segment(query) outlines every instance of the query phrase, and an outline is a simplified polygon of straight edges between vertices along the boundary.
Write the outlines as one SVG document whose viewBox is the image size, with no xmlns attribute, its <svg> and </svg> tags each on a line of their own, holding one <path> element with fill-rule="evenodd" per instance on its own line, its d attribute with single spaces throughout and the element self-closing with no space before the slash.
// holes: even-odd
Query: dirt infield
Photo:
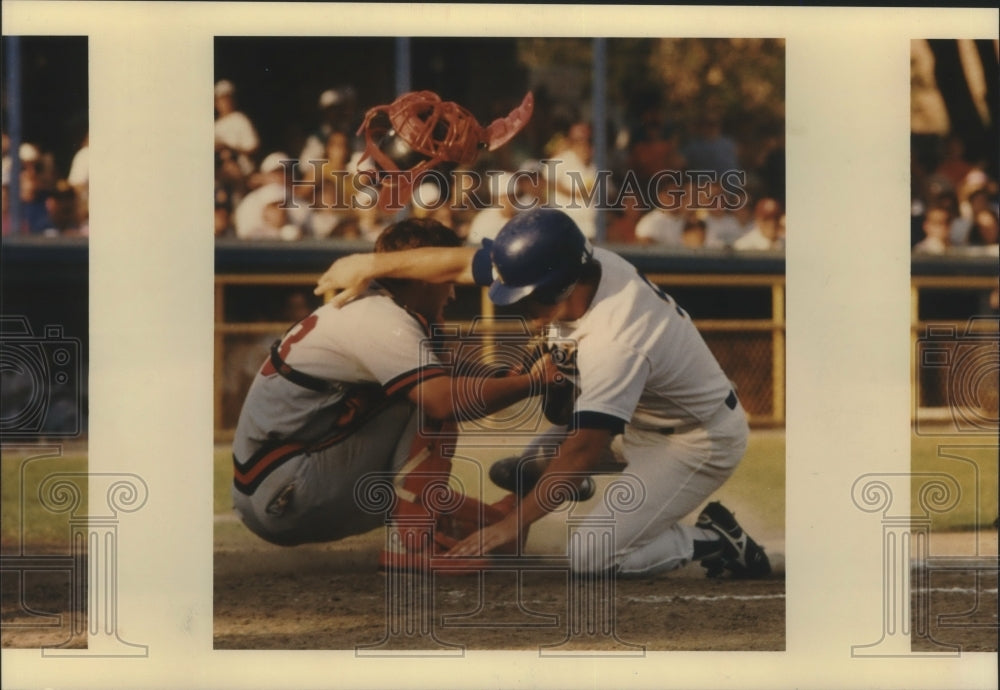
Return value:
<svg viewBox="0 0 1000 690">
<path fill-rule="evenodd" d="M 68 648 L 86 647 L 86 638 L 78 634 L 74 639 L 73 632 L 74 623 L 79 629 L 85 629 L 86 613 L 83 609 L 85 595 L 75 602 L 71 599 L 72 584 L 69 572 L 35 572 L 26 573 L 5 572 L 0 579 L 0 622 L 2 626 L 0 645 L 4 648 L 34 648 L 64 646 Z"/>
<path fill-rule="evenodd" d="M 929 552 L 923 573 L 914 573 L 911 579 L 911 646 L 914 652 L 952 653 L 957 652 L 996 652 L 998 648 L 998 573 L 997 568 L 998 534 L 996 529 L 984 529 L 978 532 L 930 534 Z"/>
<path fill-rule="evenodd" d="M 390 629 L 402 628 L 404 633 L 392 636 L 385 646 L 401 649 L 472 649 L 525 650 L 543 647 L 604 650 L 785 650 L 783 454 L 767 443 L 783 436 L 760 434 L 755 441 L 756 458 L 745 463 L 762 465 L 760 484 L 738 477 L 722 498 L 754 537 L 766 546 L 776 573 L 763 581 L 706 580 L 704 570 L 697 563 L 654 579 L 619 580 L 611 590 L 588 591 L 587 586 L 570 582 L 567 568 L 526 572 L 519 578 L 515 571 L 487 572 L 482 576 L 436 575 L 422 608 L 390 611 L 395 600 L 388 593 L 415 586 L 377 572 L 377 561 L 384 544 L 384 529 L 330 544 L 285 548 L 272 546 L 253 536 L 230 511 L 216 516 L 215 535 L 214 645 L 219 649 L 352 649 L 380 643 Z M 490 483 L 482 469 L 524 439 L 482 436 L 473 446 L 459 445 L 451 475 L 466 491 L 490 504 L 505 494 Z M 565 553 L 567 515 L 550 514 L 532 526 L 525 550 L 531 555 Z M 773 515 L 763 518 L 753 492 L 774 492 Z M 596 478 L 599 493 L 620 475 L 604 475 Z M 404 628 L 413 623 L 425 630 L 407 634 Z"/>
<path fill-rule="evenodd" d="M 610 650 L 624 653 L 663 650 L 783 650 L 785 645 L 785 608 L 783 571 L 761 581 L 706 580 L 699 565 L 690 566 L 658 579 L 618 580 L 611 596 L 599 591 L 602 606 L 596 617 L 586 605 L 587 583 L 571 583 L 565 572 L 487 572 L 482 575 L 437 575 L 429 588 L 425 630 L 406 630 L 411 611 L 394 618 L 390 613 L 389 588 L 413 586 L 410 578 L 385 575 L 375 568 L 383 537 L 377 532 L 329 545 L 283 549 L 262 543 L 250 548 L 217 542 L 215 566 L 215 648 L 220 649 L 333 649 L 422 650 L 489 649 Z"/>
</svg>

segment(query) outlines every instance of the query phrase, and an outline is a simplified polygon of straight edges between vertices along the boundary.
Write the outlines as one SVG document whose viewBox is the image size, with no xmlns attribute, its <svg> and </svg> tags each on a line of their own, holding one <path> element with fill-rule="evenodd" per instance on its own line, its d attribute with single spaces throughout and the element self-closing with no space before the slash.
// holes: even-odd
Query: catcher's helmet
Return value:
<svg viewBox="0 0 1000 690">
<path fill-rule="evenodd" d="M 483 240 L 484 247 L 489 250 L 495 278 L 489 290 L 489 297 L 496 305 L 509 305 L 529 296 L 545 304 L 555 304 L 565 298 L 581 277 L 583 266 L 592 259 L 592 248 L 574 221 L 564 212 L 554 209 L 540 208 L 514 216 L 500 231 L 495 240 Z"/>
</svg>

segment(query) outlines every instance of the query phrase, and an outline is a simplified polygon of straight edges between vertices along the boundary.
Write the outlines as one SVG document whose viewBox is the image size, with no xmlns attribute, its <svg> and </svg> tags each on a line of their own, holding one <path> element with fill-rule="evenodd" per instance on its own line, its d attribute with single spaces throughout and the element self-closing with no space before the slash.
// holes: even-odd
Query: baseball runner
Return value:
<svg viewBox="0 0 1000 690">
<path fill-rule="evenodd" d="M 523 494 L 514 511 L 456 544 L 447 554 L 466 557 L 487 553 L 517 539 L 521 530 L 551 510 L 538 489 L 547 476 L 584 477 L 614 462 L 641 481 L 646 497 L 635 511 L 616 515 L 614 547 L 605 550 L 584 534 L 570 541 L 582 552 L 571 554 L 574 570 L 641 576 L 665 572 L 698 559 L 712 577 L 728 571 L 734 577 L 763 577 L 771 572 L 768 557 L 719 502 L 708 503 L 693 526 L 680 523 L 729 478 L 744 454 L 749 432 L 745 414 L 730 382 L 684 310 L 672 298 L 640 276 L 630 264 L 610 251 L 592 248 L 573 221 L 559 209 L 538 209 L 518 215 L 504 226 L 494 241 L 483 241 L 483 248 L 427 248 L 389 254 L 348 256 L 335 262 L 319 281 L 316 293 L 337 292 L 331 304 L 349 307 L 371 280 L 387 276 L 439 282 L 473 283 L 489 287 L 489 296 L 496 305 L 514 305 L 536 328 L 544 326 L 558 341 L 575 343 L 575 357 L 559 359 L 573 362 L 576 391 L 567 423 L 550 429 L 518 458 L 501 461 L 490 472 L 491 478 Z M 555 439 L 559 444 L 556 454 L 541 458 L 534 449 Z M 592 501 L 590 511 L 608 515 L 604 497 Z"/>
<path fill-rule="evenodd" d="M 421 413 L 445 421 L 475 407 L 462 399 L 464 390 L 474 390 L 483 413 L 488 415 L 529 395 L 534 382 L 554 379 L 558 372 L 550 360 L 539 360 L 528 373 L 485 379 L 470 387 L 452 379 L 433 351 L 428 351 L 429 324 L 442 321 L 441 311 L 454 294 L 451 283 L 387 279 L 372 286 L 342 310 L 326 304 L 292 327 L 272 349 L 251 385 L 239 417 L 233 445 L 234 475 L 232 495 L 236 511 L 249 529 L 269 542 L 281 545 L 333 541 L 384 525 L 384 517 L 361 511 L 355 499 L 355 484 L 368 473 L 397 472 L 409 460 Z M 449 229 L 432 220 L 409 219 L 388 228 L 376 241 L 377 254 L 415 247 L 457 247 L 463 242 Z"/>
</svg>

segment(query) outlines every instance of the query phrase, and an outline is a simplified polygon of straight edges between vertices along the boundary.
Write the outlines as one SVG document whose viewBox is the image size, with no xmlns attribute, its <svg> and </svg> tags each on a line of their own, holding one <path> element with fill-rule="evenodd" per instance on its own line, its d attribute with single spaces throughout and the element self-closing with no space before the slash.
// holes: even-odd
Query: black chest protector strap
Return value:
<svg viewBox="0 0 1000 690">
<path fill-rule="evenodd" d="M 281 340 L 275 340 L 270 349 L 270 363 L 282 377 L 298 385 L 313 391 L 323 393 L 330 393 L 340 387 L 340 383 L 327 381 L 295 369 L 282 360 L 279 351 Z"/>
</svg>

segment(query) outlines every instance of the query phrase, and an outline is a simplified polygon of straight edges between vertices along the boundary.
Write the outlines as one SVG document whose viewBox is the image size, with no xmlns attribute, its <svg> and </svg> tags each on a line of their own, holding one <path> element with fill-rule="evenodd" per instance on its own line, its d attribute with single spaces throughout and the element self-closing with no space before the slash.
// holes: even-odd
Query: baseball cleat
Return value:
<svg viewBox="0 0 1000 690">
<path fill-rule="evenodd" d="M 709 577 L 718 577 L 725 570 L 729 570 L 734 578 L 749 579 L 761 578 L 770 574 L 771 570 L 769 560 L 763 549 L 743 530 L 731 512 L 718 502 L 712 502 L 705 507 L 697 519 L 696 526 L 701 528 L 710 530 L 719 535 L 722 542 L 722 551 L 720 555 L 701 561 L 702 565 L 707 568 Z"/>
<path fill-rule="evenodd" d="M 518 455 L 496 461 L 490 468 L 489 476 L 494 485 L 523 497 L 530 493 L 538 482 L 549 463 L 551 459 L 539 457 L 526 460 Z M 590 499 L 596 493 L 596 486 L 592 478 L 588 476 L 582 479 L 569 499 L 575 501 L 584 501 Z M 518 480 L 518 466 L 521 466 L 520 484 Z"/>
</svg>

